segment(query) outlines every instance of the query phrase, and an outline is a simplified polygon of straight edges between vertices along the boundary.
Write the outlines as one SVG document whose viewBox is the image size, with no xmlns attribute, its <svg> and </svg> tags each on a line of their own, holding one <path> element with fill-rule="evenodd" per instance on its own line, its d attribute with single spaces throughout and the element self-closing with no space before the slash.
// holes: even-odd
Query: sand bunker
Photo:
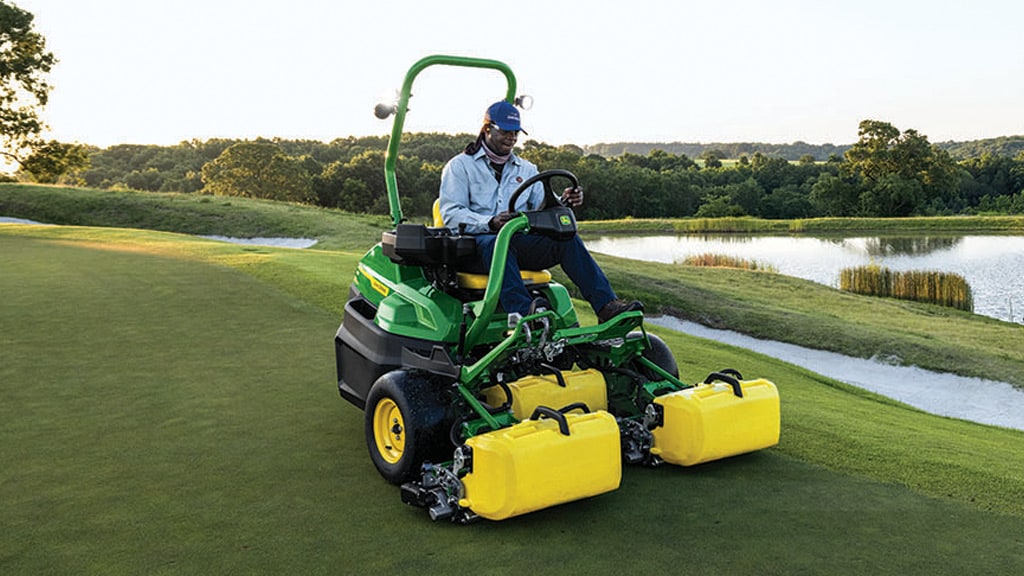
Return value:
<svg viewBox="0 0 1024 576">
<path fill-rule="evenodd" d="M 309 248 L 317 243 L 317 239 L 301 238 L 287 238 L 267 237 L 239 238 L 215 235 L 200 235 L 199 237 L 213 240 L 229 242 L 239 244 L 278 247 L 296 248 L 300 249 Z"/>
<path fill-rule="evenodd" d="M 873 360 L 854 358 L 831 352 L 816 350 L 785 343 L 756 339 L 736 332 L 712 329 L 693 322 L 683 321 L 670 316 L 645 318 L 647 322 L 691 335 L 713 340 L 755 351 L 805 368 L 833 379 L 877 393 L 934 414 L 1016 429 L 1024 430 L 1024 392 L 1008 383 L 930 371 L 914 367 L 896 366 Z"/>
</svg>

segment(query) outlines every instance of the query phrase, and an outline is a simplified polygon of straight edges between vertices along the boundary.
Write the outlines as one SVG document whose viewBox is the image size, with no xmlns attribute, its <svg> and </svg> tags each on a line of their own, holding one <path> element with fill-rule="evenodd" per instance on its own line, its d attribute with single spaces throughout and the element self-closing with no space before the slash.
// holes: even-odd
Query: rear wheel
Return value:
<svg viewBox="0 0 1024 576">
<path fill-rule="evenodd" d="M 425 372 L 396 370 L 382 375 L 373 385 L 367 397 L 365 417 L 365 430 L 367 446 L 372 460 L 379 473 L 391 483 L 400 484 L 415 477 L 424 462 L 450 459 L 452 448 L 448 439 L 449 409 L 444 386 Z"/>
</svg>

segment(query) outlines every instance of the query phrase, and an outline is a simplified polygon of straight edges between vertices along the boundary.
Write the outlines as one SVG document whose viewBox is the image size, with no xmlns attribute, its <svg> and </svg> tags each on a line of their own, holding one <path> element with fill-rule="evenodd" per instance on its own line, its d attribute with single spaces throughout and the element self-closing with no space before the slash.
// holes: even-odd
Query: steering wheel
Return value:
<svg viewBox="0 0 1024 576">
<path fill-rule="evenodd" d="M 564 206 L 561 201 L 560 197 L 555 195 L 551 186 L 551 180 L 555 177 L 561 176 L 567 179 L 571 182 L 573 188 L 579 187 L 579 182 L 576 176 L 572 173 L 566 170 L 560 169 L 553 169 L 538 173 L 525 181 L 515 190 L 510 198 L 508 208 L 508 212 L 515 213 L 515 206 L 520 195 L 538 181 L 542 182 L 545 191 L 544 202 L 544 207 Z"/>
<path fill-rule="evenodd" d="M 525 212 L 528 219 L 531 231 L 560 240 L 567 240 L 576 235 L 577 227 L 575 216 L 571 208 L 563 204 L 560 198 L 554 194 L 551 185 L 551 180 L 555 177 L 563 177 L 569 180 L 574 188 L 579 187 L 579 182 L 576 176 L 567 170 L 556 169 L 542 172 L 531 177 L 521 184 L 513 193 L 509 201 L 508 211 L 514 214 L 516 203 L 520 195 L 531 186 L 539 181 L 543 183 L 545 193 L 543 209 Z"/>
</svg>

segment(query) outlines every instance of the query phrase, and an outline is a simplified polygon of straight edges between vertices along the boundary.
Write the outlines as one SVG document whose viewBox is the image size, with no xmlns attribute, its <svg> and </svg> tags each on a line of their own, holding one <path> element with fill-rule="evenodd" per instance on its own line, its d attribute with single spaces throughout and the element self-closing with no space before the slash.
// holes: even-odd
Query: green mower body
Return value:
<svg viewBox="0 0 1024 576">
<path fill-rule="evenodd" d="M 547 199 L 543 210 L 518 214 L 499 230 L 489 275 L 468 283 L 458 263 L 476 254 L 475 237 L 442 227 L 406 223 L 401 212 L 394 166 L 412 84 L 421 70 L 436 65 L 491 69 L 503 73 L 508 82 L 507 100 L 514 101 L 515 74 L 501 61 L 430 55 L 412 66 L 394 106 L 378 106 L 378 116 L 396 116 L 384 168 L 393 226 L 358 264 L 335 341 L 339 393 L 365 413 L 366 441 L 371 458 L 384 479 L 400 486 L 404 502 L 428 509 L 432 518 L 465 522 L 480 517 L 497 520 L 617 489 L 623 463 L 691 465 L 771 446 L 778 442 L 779 406 L 775 385 L 764 380 L 744 381 L 735 370 L 719 370 L 697 385 L 680 381 L 676 362 L 664 342 L 644 330 L 642 312 L 627 312 L 595 326 L 581 326 L 566 288 L 548 277 L 526 286 L 533 296 L 551 304 L 526 317 L 501 310 L 498 300 L 509 242 L 514 234 L 543 234 L 560 237 L 576 233 L 573 212 L 559 204 L 551 189 L 552 178 L 565 178 L 576 186 L 576 176 L 562 170 L 544 172 L 524 182 L 517 193 L 542 185 Z"/>
</svg>

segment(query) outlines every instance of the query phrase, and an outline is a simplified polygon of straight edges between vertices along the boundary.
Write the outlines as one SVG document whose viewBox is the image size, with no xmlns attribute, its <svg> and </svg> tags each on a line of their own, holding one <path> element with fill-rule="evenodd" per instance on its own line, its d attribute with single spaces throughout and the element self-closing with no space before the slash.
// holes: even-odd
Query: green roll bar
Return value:
<svg viewBox="0 0 1024 576">
<path fill-rule="evenodd" d="M 423 58 L 414 64 L 407 73 L 397 102 L 392 111 L 395 116 L 385 159 L 384 172 L 389 204 L 393 225 L 396 226 L 404 221 L 399 198 L 395 169 L 399 147 L 413 82 L 420 72 L 431 66 L 442 65 L 492 69 L 502 72 L 506 78 L 508 85 L 506 98 L 510 103 L 514 103 L 516 87 L 516 79 L 511 69 L 504 63 L 494 60 L 442 55 L 432 55 Z"/>
</svg>

